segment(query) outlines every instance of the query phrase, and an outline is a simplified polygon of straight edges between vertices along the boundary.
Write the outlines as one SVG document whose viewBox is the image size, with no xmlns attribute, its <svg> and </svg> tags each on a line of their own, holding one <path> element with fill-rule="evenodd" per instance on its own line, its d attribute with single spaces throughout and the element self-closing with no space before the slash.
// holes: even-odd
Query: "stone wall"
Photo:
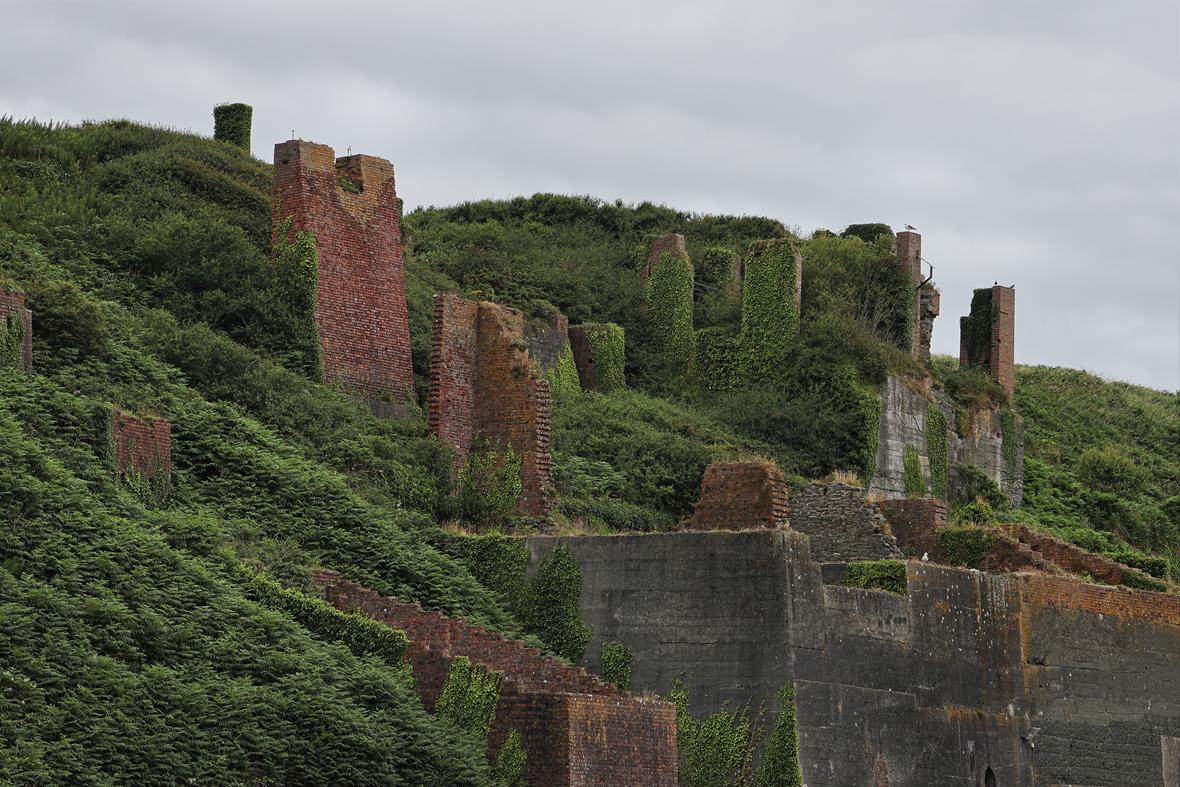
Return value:
<svg viewBox="0 0 1180 787">
<path fill-rule="evenodd" d="M 872 503 L 868 502 L 866 489 L 860 487 L 837 483 L 816 483 L 808 486 L 792 497 L 789 503 L 789 528 L 809 536 L 811 555 L 822 562 L 835 562 L 900 557 L 901 553 L 893 536 L 889 534 L 886 520 Z"/>
<path fill-rule="evenodd" d="M 778 528 L 786 526 L 788 503 L 786 486 L 781 472 L 773 462 L 765 461 L 714 462 L 706 467 L 702 480 L 700 498 L 696 504 L 691 519 L 682 524 L 682 528 L 693 530 L 740 530 L 756 528 Z"/>
<path fill-rule="evenodd" d="M 773 715 L 776 690 L 789 682 L 795 684 L 800 760 L 808 787 L 860 784 L 982 786 L 989 770 L 998 785 L 1160 785 L 1169 749 L 1160 739 L 1180 736 L 1180 598 L 1040 576 L 998 576 L 916 562 L 907 563 L 909 593 L 902 595 L 823 584 L 820 566 L 811 559 L 807 537 L 790 530 L 617 536 L 535 537 L 527 539 L 532 567 L 560 542 L 571 550 L 582 572 L 581 612 L 594 633 L 585 664 L 596 671 L 602 640 L 620 640 L 633 652 L 632 687 L 664 693 L 682 676 L 695 714 L 710 713 L 725 707 L 764 706 Z"/>
<path fill-rule="evenodd" d="M 502 675 L 501 694 L 489 740 L 489 756 L 494 757 L 512 729 L 519 731 L 527 757 L 526 773 L 530 785 L 642 784 L 675 786 L 677 779 L 675 707 L 666 701 L 633 697 L 579 668 L 572 668 L 518 641 L 450 617 L 377 594 L 325 570 L 314 574 L 313 582 L 337 609 L 359 612 L 406 633 L 411 643 L 406 655 L 414 671 L 415 686 L 426 708 L 432 712 L 443 688 L 452 658 L 459 655 Z"/>
<path fill-rule="evenodd" d="M 936 530 L 947 525 L 947 505 L 937 498 L 921 498 L 919 499 L 892 499 L 878 502 L 877 506 L 887 521 L 899 547 L 912 549 L 913 555 L 919 557 L 926 553 L 933 555 L 937 553 Z"/>
<path fill-rule="evenodd" d="M 553 311 L 544 319 L 531 319 L 526 321 L 524 327 L 524 338 L 531 356 L 539 365 L 543 373 L 547 373 L 556 366 L 558 359 L 570 344 L 568 319 L 559 312 Z"/>
<path fill-rule="evenodd" d="M 929 405 L 933 401 L 947 418 L 947 455 L 949 480 L 953 487 L 957 467 L 972 464 L 987 475 L 1007 494 L 1011 506 L 1018 507 L 1023 503 L 1023 457 L 1024 453 L 1023 420 L 1017 413 L 1011 413 L 1011 434 L 1004 434 L 1004 417 L 998 408 L 977 409 L 967 414 L 964 436 L 956 428 L 956 415 L 952 404 L 940 390 L 924 390 L 919 383 L 889 376 L 881 391 L 882 405 L 876 470 L 870 484 L 870 491 L 889 499 L 905 497 L 904 464 L 903 459 L 905 447 L 912 446 L 917 450 L 928 494 L 930 490 L 930 473 L 927 444 L 926 425 Z M 1010 463 L 1005 455 L 1005 447 L 1013 459 Z"/>
<path fill-rule="evenodd" d="M 163 418 L 149 417 L 140 417 L 118 410 L 112 410 L 110 426 L 116 472 L 125 476 L 132 476 L 148 480 L 157 480 L 166 492 L 170 484 L 171 462 L 171 423 Z"/>
<path fill-rule="evenodd" d="M 520 456 L 522 489 L 519 510 L 537 517 L 547 516 L 554 492 L 550 472 L 550 388 L 530 356 L 524 336 L 523 317 L 520 311 L 489 302 L 472 302 L 453 294 L 441 293 L 435 295 L 434 306 L 428 418 L 430 432 L 456 448 L 457 462 L 465 462 L 479 437 L 489 446 L 510 446 Z"/>
<path fill-rule="evenodd" d="M 0 318 L 5 321 L 5 329 L 9 334 L 16 330 L 20 330 L 19 362 L 26 373 L 32 373 L 32 312 L 26 308 L 25 294 L 21 290 L 10 289 L 0 286 Z"/>
<path fill-rule="evenodd" d="M 315 322 L 321 346 L 322 375 L 326 381 L 337 381 L 361 396 L 375 413 L 386 414 L 397 412 L 413 394 L 410 340 L 400 237 L 400 220 L 392 165 L 385 159 L 364 155 L 336 158 L 330 146 L 294 140 L 275 145 L 272 205 L 274 228 L 292 216 L 291 233 L 306 229 L 315 235 L 318 265 L 315 305 Z M 339 180 L 352 185 L 342 189 Z"/>
</svg>

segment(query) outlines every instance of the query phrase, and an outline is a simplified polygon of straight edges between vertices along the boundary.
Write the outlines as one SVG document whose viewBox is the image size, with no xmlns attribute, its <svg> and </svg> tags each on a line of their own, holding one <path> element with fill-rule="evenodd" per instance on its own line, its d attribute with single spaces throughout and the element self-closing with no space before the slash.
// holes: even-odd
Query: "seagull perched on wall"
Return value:
<svg viewBox="0 0 1180 787">
<path fill-rule="evenodd" d="M 928 552 L 924 552 L 921 559 L 922 562 L 929 562 L 929 557 Z"/>
<path fill-rule="evenodd" d="M 909 224 L 905 224 L 905 229 L 911 231 L 916 231 L 916 227 L 913 226 Z"/>
</svg>

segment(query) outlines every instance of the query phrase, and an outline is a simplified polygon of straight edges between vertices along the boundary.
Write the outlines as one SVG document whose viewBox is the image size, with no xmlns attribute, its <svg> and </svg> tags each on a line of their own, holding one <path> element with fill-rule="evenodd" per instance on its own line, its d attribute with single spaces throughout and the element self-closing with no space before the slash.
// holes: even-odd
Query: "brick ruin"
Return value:
<svg viewBox="0 0 1180 787">
<path fill-rule="evenodd" d="M 294 140 L 275 145 L 272 205 L 274 231 L 291 216 L 291 234 L 303 230 L 313 233 L 318 257 L 318 274 L 315 297 L 315 324 L 321 347 L 322 379 L 337 382 L 360 396 L 377 415 L 397 413 L 413 395 L 410 339 L 400 236 L 400 218 L 392 164 L 387 160 L 363 154 L 337 158 L 330 146 Z"/>
<path fill-rule="evenodd" d="M 692 517 L 681 525 L 682 530 L 739 530 L 751 528 L 786 528 L 788 503 L 786 486 L 781 472 L 772 461 L 730 461 L 712 463 L 706 467 L 701 484 L 700 500 L 695 505 Z"/>
<path fill-rule="evenodd" d="M 960 319 L 960 368 L 981 367 L 987 369 L 995 382 L 1004 388 L 1010 402 L 1014 401 L 1014 330 L 1015 292 L 1014 287 L 997 286 L 976 290 L 972 302 L 971 314 Z M 976 336 L 976 331 L 984 324 L 990 325 L 989 336 Z"/>
<path fill-rule="evenodd" d="M 524 338 L 530 354 L 539 365 L 543 373 L 547 373 L 556 366 L 559 358 L 570 345 L 568 318 L 557 311 L 552 311 L 543 319 L 534 319 L 526 320 L 524 326 Z"/>
<path fill-rule="evenodd" d="M 518 310 L 492 303 L 471 301 L 454 294 L 438 293 L 434 297 L 428 416 L 429 431 L 456 449 L 458 464 L 466 461 L 478 438 L 490 446 L 509 446 L 520 456 L 522 489 L 518 510 L 536 517 L 548 516 L 554 490 L 550 474 L 549 436 L 550 393 L 548 384 L 530 354 L 525 339 L 523 314 Z"/>
<path fill-rule="evenodd" d="M 917 358 L 922 356 L 921 325 L 921 295 L 919 286 L 922 281 L 921 234 L 911 231 L 903 231 L 896 234 L 896 248 L 898 265 L 911 283 L 914 294 L 909 323 L 911 329 L 910 346 L 913 357 Z M 929 356 L 929 347 L 927 343 L 925 355 Z"/>
<path fill-rule="evenodd" d="M 357 611 L 391 627 L 405 631 L 409 644 L 407 658 L 414 672 L 415 688 L 427 710 L 432 712 L 441 693 L 453 658 L 461 656 L 502 675 L 500 698 L 489 739 L 488 758 L 494 758 L 512 729 L 519 733 L 527 758 L 527 783 L 537 785 L 629 784 L 674 787 L 677 781 L 676 710 L 670 702 L 633 696 L 579 668 L 573 668 L 522 643 L 454 618 L 374 593 L 325 570 L 314 574 L 313 581 L 331 604 L 344 611 Z"/>
<path fill-rule="evenodd" d="M 947 504 L 938 498 L 918 498 L 916 499 L 890 499 L 877 502 L 877 507 L 889 524 L 892 533 L 901 547 L 909 547 L 915 556 L 937 555 L 936 529 L 947 526 Z"/>
<path fill-rule="evenodd" d="M 168 420 L 157 417 L 141 417 L 116 409 L 111 412 L 110 428 L 116 472 L 121 476 L 134 477 L 159 483 L 165 492 L 170 488 L 172 463 L 171 456 L 171 424 Z"/>
<path fill-rule="evenodd" d="M 26 306 L 25 295 L 23 291 L 0 286 L 0 317 L 3 321 L 3 330 L 7 336 L 18 330 L 20 335 L 19 352 L 19 359 L 13 359 L 18 361 L 22 369 L 28 373 L 32 373 L 32 313 Z"/>
<path fill-rule="evenodd" d="M 624 332 L 621 326 L 611 323 L 589 323 L 569 328 L 569 342 L 582 389 L 606 392 L 625 388 L 625 343 Z"/>
<path fill-rule="evenodd" d="M 641 283 L 645 286 L 650 276 L 652 267 L 664 253 L 669 253 L 681 256 L 687 256 L 686 244 L 684 236 L 679 234 L 669 234 L 658 236 L 652 239 L 649 256 L 640 273 Z"/>
<path fill-rule="evenodd" d="M 773 720 L 781 687 L 793 686 L 803 781 L 812 787 L 876 783 L 912 787 L 949 784 L 1046 785 L 1083 784 L 1098 787 L 1159 787 L 1178 766 L 1174 742 L 1180 729 L 1180 597 L 1104 586 L 1043 574 L 996 575 L 914 561 L 906 563 L 906 593 L 847 587 L 815 559 L 807 537 L 793 529 L 526 538 L 532 567 L 561 545 L 571 551 L 583 577 L 579 609 L 594 634 L 583 662 L 592 672 L 600 669 L 602 642 L 622 642 L 633 654 L 632 689 L 664 694 L 680 678 L 698 717 L 727 708 L 765 708 L 764 720 Z"/>
</svg>

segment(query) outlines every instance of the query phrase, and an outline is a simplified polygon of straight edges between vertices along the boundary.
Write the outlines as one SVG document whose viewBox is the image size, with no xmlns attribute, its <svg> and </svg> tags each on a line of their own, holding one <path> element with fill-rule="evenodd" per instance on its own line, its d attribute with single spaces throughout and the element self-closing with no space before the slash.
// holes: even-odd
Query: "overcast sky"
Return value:
<svg viewBox="0 0 1180 787">
<path fill-rule="evenodd" d="M 124 117 L 211 134 L 213 103 L 238 100 L 254 105 L 253 153 L 270 162 L 274 143 L 292 135 L 394 160 L 399 193 L 410 207 L 547 191 L 662 203 L 685 210 L 769 215 L 803 231 L 869 221 L 917 225 L 943 295 L 934 337 L 935 351 L 958 354 L 958 316 L 967 312 L 972 287 L 1017 285 L 1017 361 L 1074 367 L 1166 390 L 1180 389 L 1180 155 L 1180 3 L 1175 0 L 978 0 L 697 2 L 335 2 L 0 0 L 0 114 L 72 121 Z"/>
</svg>

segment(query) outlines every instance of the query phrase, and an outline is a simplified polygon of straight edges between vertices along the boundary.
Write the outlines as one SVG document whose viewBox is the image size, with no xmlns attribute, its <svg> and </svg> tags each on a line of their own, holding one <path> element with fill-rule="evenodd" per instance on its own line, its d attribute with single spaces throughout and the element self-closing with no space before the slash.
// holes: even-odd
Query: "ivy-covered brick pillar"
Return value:
<svg viewBox="0 0 1180 787">
<path fill-rule="evenodd" d="M 641 274 L 644 284 L 645 301 L 655 351 L 663 357 L 669 372 L 673 375 L 685 374 L 691 370 L 696 347 L 696 342 L 693 325 L 693 264 L 685 249 L 684 238 L 679 235 L 667 235 L 654 239 L 648 262 Z"/>
<path fill-rule="evenodd" d="M 625 336 L 623 328 L 613 323 L 590 323 L 571 327 L 569 332 L 571 348 L 582 388 L 607 393 L 625 388 Z"/>
<path fill-rule="evenodd" d="M 252 118 L 252 106 L 242 103 L 227 103 L 214 106 L 214 139 L 230 143 L 247 151 L 250 150 Z"/>
<path fill-rule="evenodd" d="M 338 382 L 361 398 L 378 415 L 398 414 L 413 398 L 413 383 L 410 341 L 397 197 L 392 164 L 385 159 L 364 155 L 335 158 L 333 148 L 296 139 L 275 145 L 272 207 L 274 242 L 282 229 L 293 239 L 302 232 L 313 236 L 319 266 L 307 277 L 315 286 L 314 318 L 320 344 L 320 362 L 324 381 Z"/>
<path fill-rule="evenodd" d="M 0 365 L 22 368 L 27 373 L 32 373 L 32 313 L 25 305 L 25 293 L 19 290 L 0 286 L 0 346 Z"/>
<path fill-rule="evenodd" d="M 990 288 L 976 289 L 973 294 L 970 314 L 960 319 L 960 368 L 982 367 L 988 370 L 993 380 L 1005 389 L 1009 402 L 1013 402 L 1014 388 L 1014 336 L 1015 288 L 996 285 Z"/>
<path fill-rule="evenodd" d="M 786 367 L 786 362 L 795 348 L 800 326 L 802 256 L 790 239 L 759 240 L 751 245 L 745 260 L 740 340 L 741 370 L 746 385 L 759 385 L 776 381 Z"/>
</svg>

